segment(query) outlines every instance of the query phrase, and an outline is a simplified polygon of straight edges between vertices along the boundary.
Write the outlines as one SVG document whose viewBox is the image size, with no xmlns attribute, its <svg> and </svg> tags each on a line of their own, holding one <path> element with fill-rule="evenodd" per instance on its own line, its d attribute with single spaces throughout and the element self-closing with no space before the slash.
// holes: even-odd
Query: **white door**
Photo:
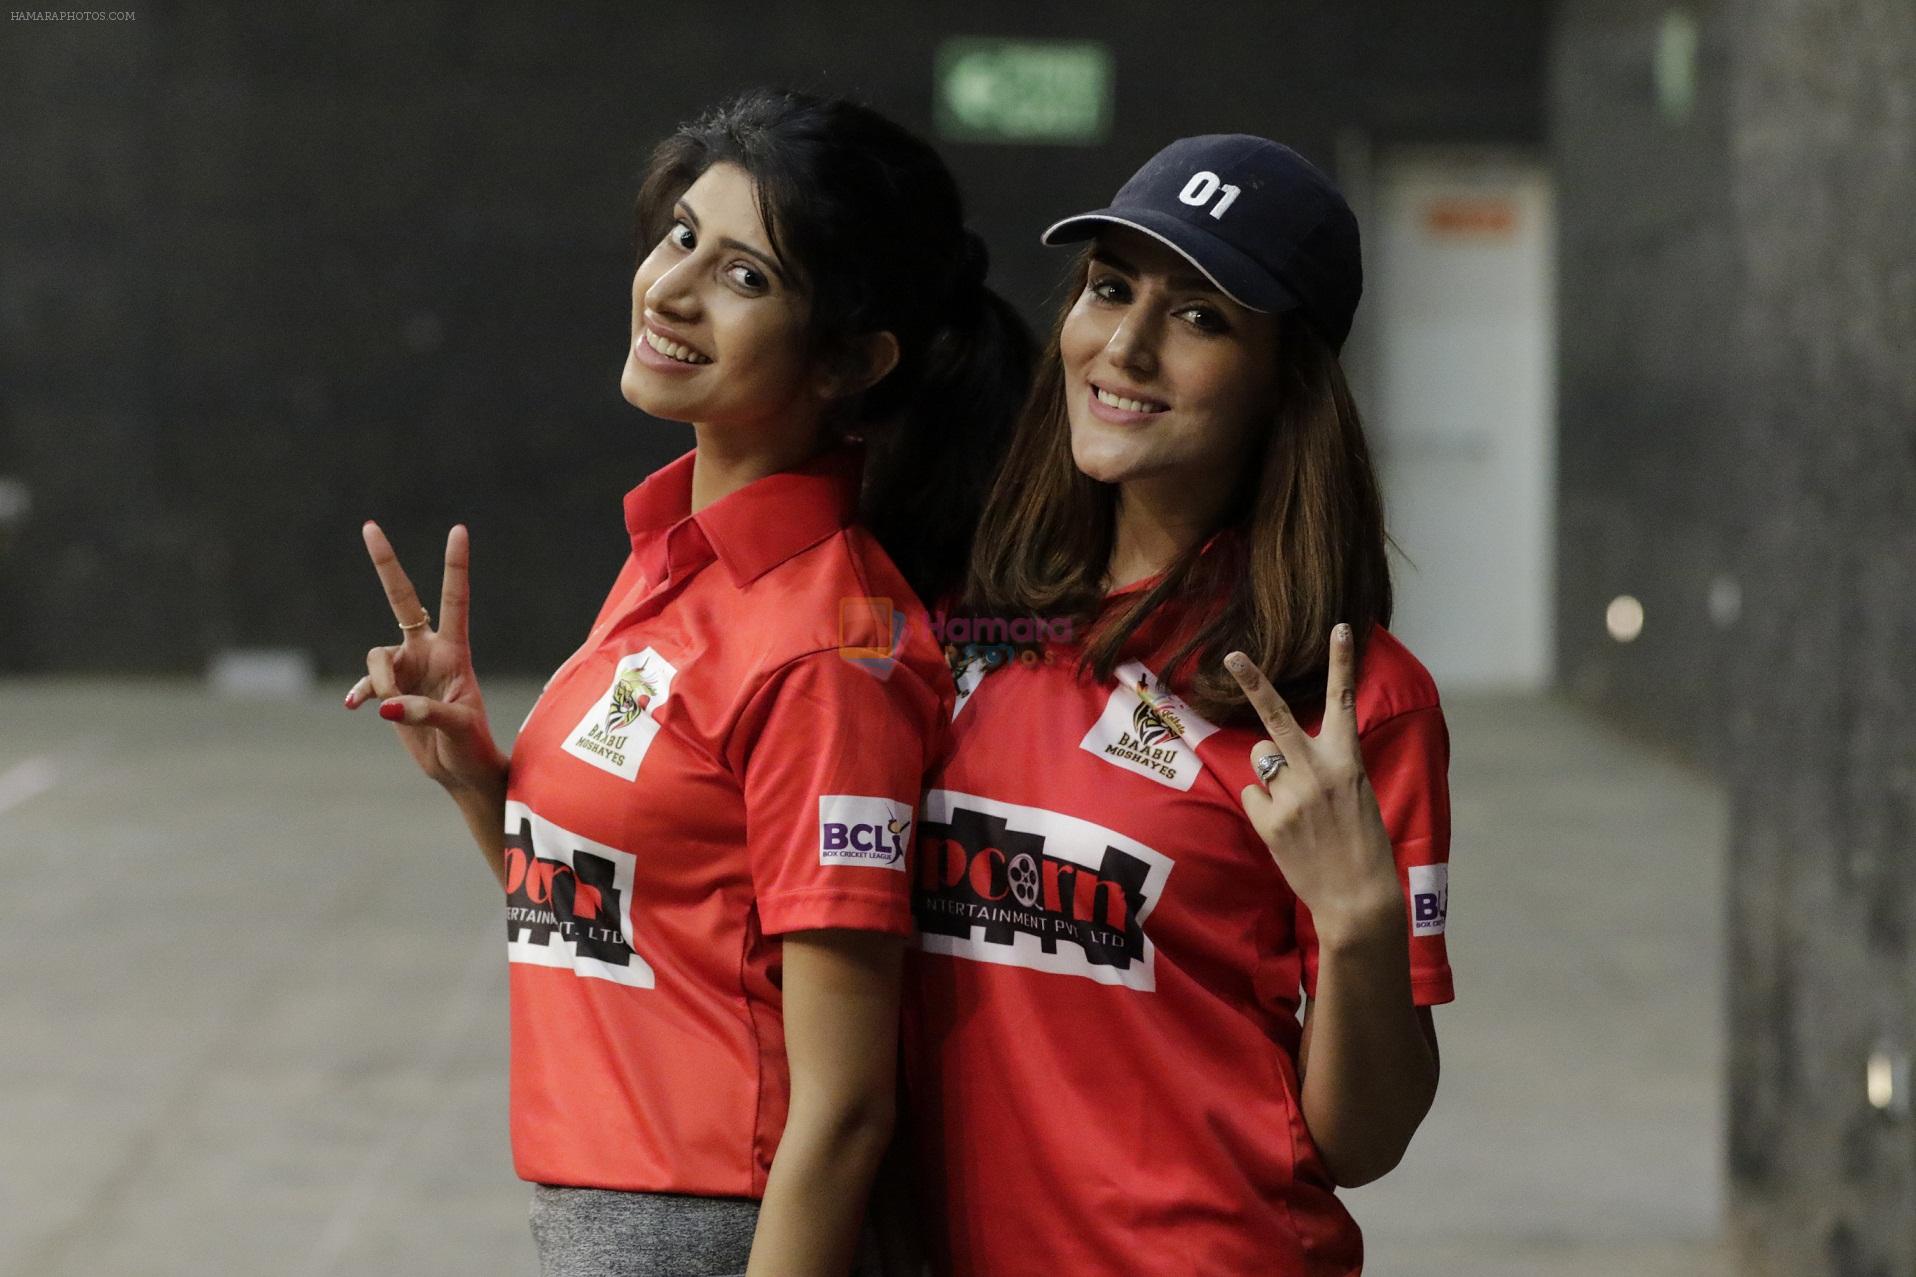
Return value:
<svg viewBox="0 0 1916 1277">
<path fill-rule="evenodd" d="M 1539 689 L 1552 679 L 1554 512 L 1554 292 L 1552 200 L 1547 170 L 1535 161 L 1488 153 L 1429 151 L 1386 155 L 1377 166 L 1367 231 L 1368 321 L 1364 344 L 1374 365 L 1367 421 L 1384 489 L 1388 530 L 1403 553 L 1391 555 L 1397 603 L 1392 628 L 1429 668 L 1443 689 Z"/>
</svg>

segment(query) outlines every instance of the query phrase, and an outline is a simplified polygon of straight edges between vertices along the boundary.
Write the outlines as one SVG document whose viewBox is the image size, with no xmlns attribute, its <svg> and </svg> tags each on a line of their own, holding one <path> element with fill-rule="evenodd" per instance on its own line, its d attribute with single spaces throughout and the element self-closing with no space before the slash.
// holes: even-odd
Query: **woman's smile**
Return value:
<svg viewBox="0 0 1916 1277">
<path fill-rule="evenodd" d="M 1147 420 L 1169 410 L 1169 405 L 1125 389 L 1086 381 L 1089 392 L 1088 407 L 1093 414 L 1102 420 L 1116 424 L 1130 424 Z"/>
<path fill-rule="evenodd" d="M 641 328 L 640 337 L 634 344 L 635 354 L 649 366 L 671 370 L 678 368 L 708 365 L 713 362 L 712 358 L 689 344 L 667 335 L 648 321 Z"/>
</svg>

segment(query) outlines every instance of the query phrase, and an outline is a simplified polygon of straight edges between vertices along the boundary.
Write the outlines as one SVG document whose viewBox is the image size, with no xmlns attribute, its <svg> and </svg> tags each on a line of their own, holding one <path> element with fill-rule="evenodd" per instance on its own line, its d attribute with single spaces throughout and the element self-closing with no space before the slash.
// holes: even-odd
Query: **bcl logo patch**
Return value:
<svg viewBox="0 0 1916 1277">
<path fill-rule="evenodd" d="M 819 795 L 820 865 L 869 865 L 905 872 L 913 822 L 913 810 L 909 805 L 886 798 L 860 795 Z"/>
<path fill-rule="evenodd" d="M 562 746 L 566 752 L 625 780 L 632 781 L 659 728 L 655 716 L 669 699 L 676 669 L 650 646 L 641 651 L 624 657 L 617 664 L 609 691 L 590 709 Z"/>
<path fill-rule="evenodd" d="M 1409 866 L 1408 874 L 1414 936 L 1437 935 L 1444 933 L 1447 919 L 1448 863 Z"/>
<path fill-rule="evenodd" d="M 1106 761 L 1178 790 L 1189 791 L 1202 768 L 1195 747 L 1218 729 L 1164 687 L 1141 662 L 1131 661 L 1116 668 L 1117 683 L 1102 714 L 1080 742 L 1080 747 Z"/>
</svg>

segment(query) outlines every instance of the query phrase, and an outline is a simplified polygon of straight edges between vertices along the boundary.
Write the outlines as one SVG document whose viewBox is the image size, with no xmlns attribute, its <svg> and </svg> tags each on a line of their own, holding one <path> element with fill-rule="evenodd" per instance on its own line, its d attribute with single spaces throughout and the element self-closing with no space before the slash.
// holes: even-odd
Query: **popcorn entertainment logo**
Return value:
<svg viewBox="0 0 1916 1277">
<path fill-rule="evenodd" d="M 521 802 L 507 801 L 504 855 L 509 962 L 568 969 L 575 974 L 636 988 L 655 988 L 655 971 L 636 951 L 633 895 L 636 860 L 632 854 L 586 838 L 546 820 Z"/>
<path fill-rule="evenodd" d="M 927 792 L 914 883 L 914 911 L 920 928 L 919 945 L 928 952 L 1079 977 L 1142 991 L 1155 990 L 1155 950 L 1145 926 L 1174 864 L 1167 856 L 1116 832 L 1064 814 L 936 788 Z"/>
</svg>

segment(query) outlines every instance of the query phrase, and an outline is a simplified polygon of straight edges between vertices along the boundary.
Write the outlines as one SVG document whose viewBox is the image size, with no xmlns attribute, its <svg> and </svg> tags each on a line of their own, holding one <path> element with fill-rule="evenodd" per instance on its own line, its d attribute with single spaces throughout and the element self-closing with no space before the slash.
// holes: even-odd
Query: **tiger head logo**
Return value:
<svg viewBox="0 0 1916 1277">
<path fill-rule="evenodd" d="M 1171 730 L 1149 701 L 1141 699 L 1132 712 L 1132 731 L 1144 746 L 1154 746 L 1171 736 Z"/>
<path fill-rule="evenodd" d="M 613 686 L 604 730 L 609 733 L 621 731 L 633 725 L 646 711 L 653 696 L 657 695 L 658 687 L 646 668 L 645 663 L 620 673 Z"/>
</svg>

